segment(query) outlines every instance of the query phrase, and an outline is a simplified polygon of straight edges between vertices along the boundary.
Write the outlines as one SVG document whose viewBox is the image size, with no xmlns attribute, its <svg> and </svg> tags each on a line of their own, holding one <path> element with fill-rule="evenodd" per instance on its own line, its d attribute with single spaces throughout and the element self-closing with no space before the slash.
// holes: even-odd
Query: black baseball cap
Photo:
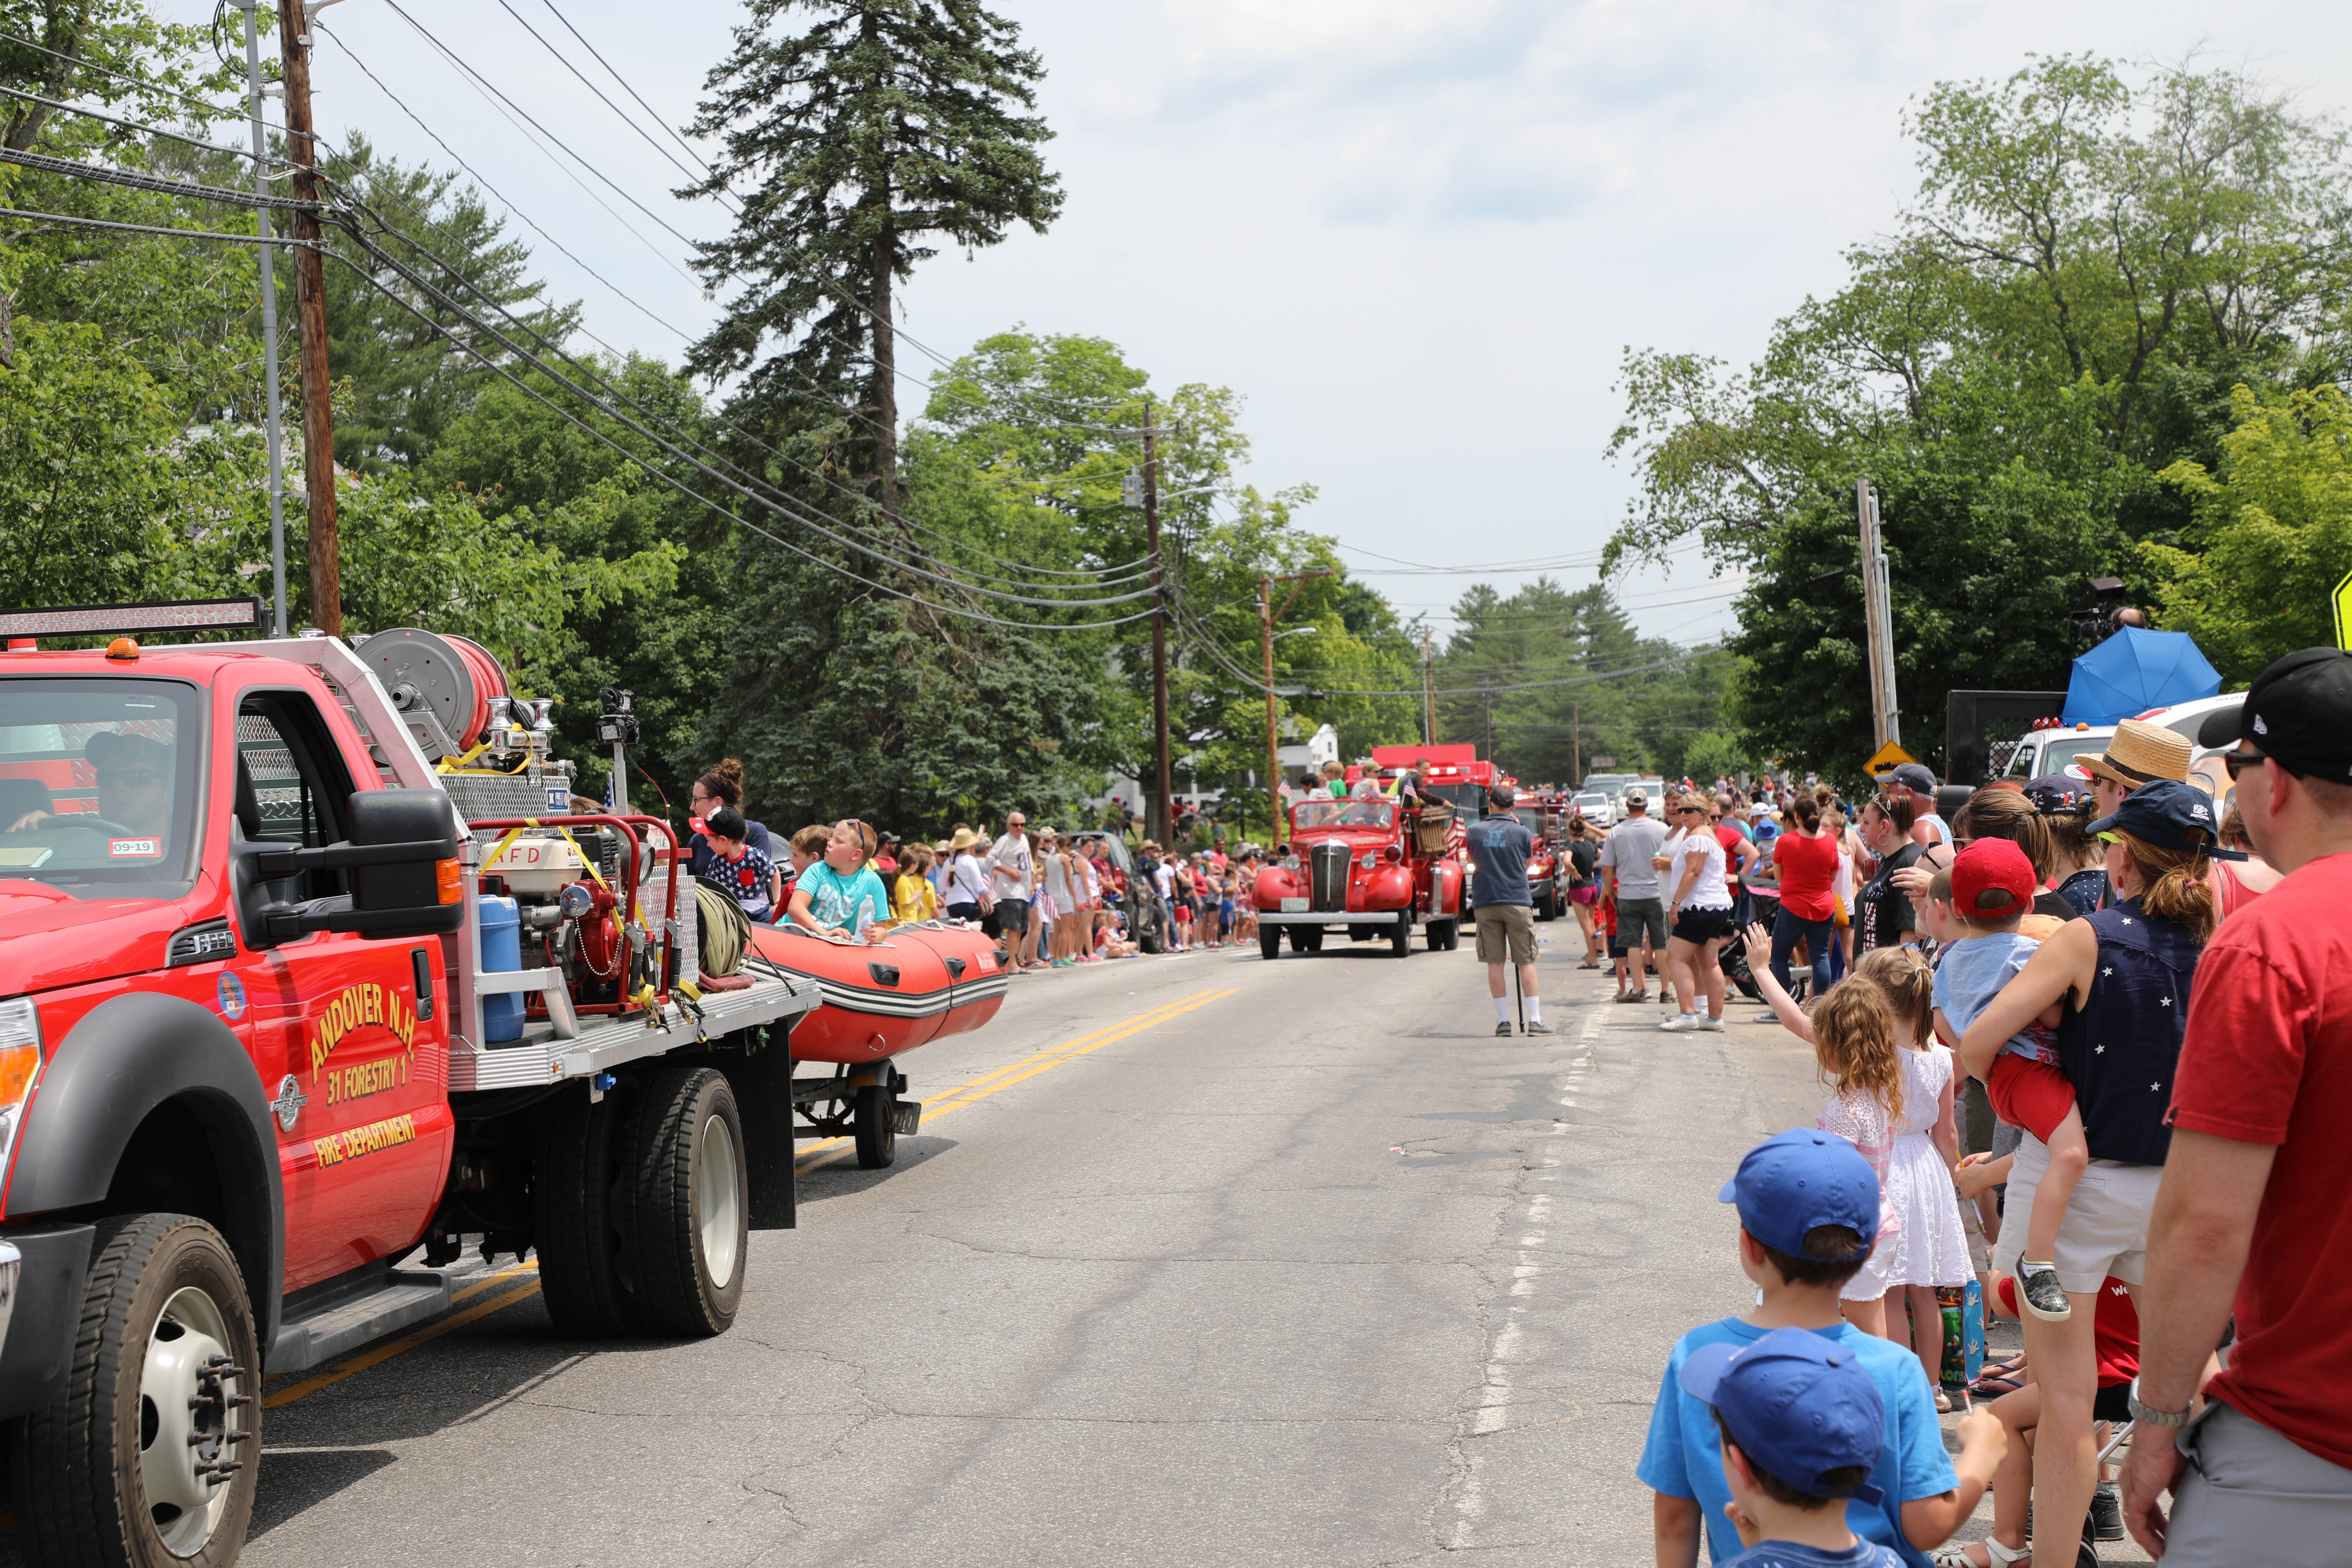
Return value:
<svg viewBox="0 0 2352 1568">
<path fill-rule="evenodd" d="M 2242 739 L 2294 773 L 2352 782 L 2352 651 L 2314 647 L 2284 657 L 2265 668 L 2254 679 L 2241 708 L 2216 711 L 2205 720 L 2199 731 L 2199 742 L 2205 747 L 2233 747 Z"/>
<path fill-rule="evenodd" d="M 2116 812 L 2090 823 L 2086 830 L 2091 835 L 2118 829 L 2158 848 L 2200 853 L 2215 859 L 2243 860 L 2249 858 L 2245 852 L 2218 847 L 2218 820 L 2210 797 L 2196 786 L 2168 778 L 2146 784 L 2125 798 Z"/>
<path fill-rule="evenodd" d="M 1510 784 L 1497 783 L 1490 787 L 1489 797 L 1494 805 L 1507 807 L 1513 805 L 1517 796 L 1517 791 Z"/>
</svg>

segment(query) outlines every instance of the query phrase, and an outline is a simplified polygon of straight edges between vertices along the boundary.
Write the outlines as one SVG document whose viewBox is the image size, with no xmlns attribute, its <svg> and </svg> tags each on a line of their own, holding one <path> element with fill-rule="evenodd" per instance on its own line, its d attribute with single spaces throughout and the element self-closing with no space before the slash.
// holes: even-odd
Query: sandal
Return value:
<svg viewBox="0 0 2352 1568">
<path fill-rule="evenodd" d="M 2030 1543 L 2024 1548 L 2010 1549 L 1990 1536 L 1978 1542 L 1948 1546 L 1937 1551 L 1931 1559 L 1935 1568 L 2005 1568 L 2009 1564 L 2030 1560 L 2032 1554 Z M 1979 1564 L 1967 1550 L 1972 1544 L 1982 1544 L 1987 1550 L 1990 1564 Z"/>
<path fill-rule="evenodd" d="M 1581 970 L 1598 970 L 1601 965 L 1595 960 L 1589 960 L 1580 963 L 1577 967 Z"/>
</svg>

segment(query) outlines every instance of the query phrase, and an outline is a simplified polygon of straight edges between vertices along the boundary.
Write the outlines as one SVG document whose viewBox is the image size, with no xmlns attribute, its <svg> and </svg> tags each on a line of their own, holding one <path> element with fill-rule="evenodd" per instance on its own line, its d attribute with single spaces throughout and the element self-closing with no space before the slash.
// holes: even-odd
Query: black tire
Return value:
<svg viewBox="0 0 2352 1568">
<path fill-rule="evenodd" d="M 190 1215 L 149 1213 L 100 1219 L 66 1375 L 49 1401 L 26 1414 L 14 1444 L 16 1500 L 26 1557 L 46 1564 L 118 1568 L 224 1568 L 238 1556 L 250 1520 L 260 1458 L 259 1348 L 251 1309 L 234 1255 L 212 1226 Z M 159 1495 L 174 1480 L 184 1505 Z M 212 1465 L 227 1466 L 217 1482 L 202 1471 Z"/>
<path fill-rule="evenodd" d="M 871 1170 L 889 1168 L 896 1161 L 896 1141 L 893 1096 L 887 1084 L 868 1084 L 856 1092 L 853 1125 L 856 1160 L 861 1168 Z"/>
<path fill-rule="evenodd" d="M 1534 900 L 1534 919 L 1538 921 L 1549 921 L 1554 918 L 1554 911 L 1549 889 L 1536 893 Z"/>
<path fill-rule="evenodd" d="M 573 1083 L 549 1102 L 541 1124 L 538 1168 L 534 1187 L 534 1237 L 544 1303 L 556 1331 L 571 1338 L 606 1339 L 632 1333 L 641 1321 L 636 1294 L 626 1263 L 627 1232 L 635 1227 L 624 1184 L 627 1175 L 626 1092 L 618 1089 L 592 1103 L 586 1083 Z"/>
<path fill-rule="evenodd" d="M 1391 952 L 1394 957 L 1403 958 L 1409 955 L 1412 923 L 1411 910 L 1400 911 L 1391 933 Z"/>
<path fill-rule="evenodd" d="M 1431 952 L 1453 952 L 1458 945 L 1458 925 L 1453 920 L 1440 920 L 1430 922 L 1426 929 L 1427 940 Z"/>
<path fill-rule="evenodd" d="M 1259 942 L 1262 958 L 1271 960 L 1279 956 L 1282 940 L 1280 927 L 1260 925 Z"/>
<path fill-rule="evenodd" d="M 748 1171 L 740 1118 L 732 1088 L 722 1074 L 709 1068 L 679 1068 L 663 1071 L 642 1088 L 630 1115 L 631 1199 L 634 1215 L 627 1260 L 646 1327 L 656 1332 L 703 1338 L 724 1332 L 733 1322 L 741 1300 L 748 1246 Z"/>
</svg>

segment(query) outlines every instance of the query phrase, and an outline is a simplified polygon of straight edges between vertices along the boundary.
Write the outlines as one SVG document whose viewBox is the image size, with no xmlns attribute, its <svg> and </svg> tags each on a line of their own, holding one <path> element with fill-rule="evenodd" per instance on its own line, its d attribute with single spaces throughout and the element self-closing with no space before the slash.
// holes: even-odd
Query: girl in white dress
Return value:
<svg viewBox="0 0 2352 1568">
<path fill-rule="evenodd" d="M 1902 1228 L 1886 1272 L 1888 1337 L 1904 1340 L 1908 1308 L 1908 1341 L 1920 1358 L 1939 1410 L 1950 1407 L 1939 1385 L 1945 1331 L 1935 1288 L 1963 1286 L 1972 1275 L 1954 1179 L 1958 1155 L 1954 1102 L 1956 1074 L 1953 1053 L 1933 1038 L 1932 967 L 1916 950 L 1900 946 L 1874 951 L 1862 959 L 1853 978 L 1869 981 L 1886 995 L 1897 1016 L 1904 1100 L 1884 1181 L 1883 1201 L 1902 1217 Z"/>
</svg>

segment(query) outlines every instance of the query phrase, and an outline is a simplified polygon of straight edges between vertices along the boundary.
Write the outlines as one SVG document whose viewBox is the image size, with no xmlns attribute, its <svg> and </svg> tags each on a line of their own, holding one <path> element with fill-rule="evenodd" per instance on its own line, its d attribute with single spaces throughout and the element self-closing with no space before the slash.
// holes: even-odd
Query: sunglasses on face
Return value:
<svg viewBox="0 0 2352 1568">
<path fill-rule="evenodd" d="M 2230 778 L 2236 781 L 2246 768 L 2274 761 L 2262 752 L 2231 751 L 2221 754 L 2221 760 Z"/>
</svg>

